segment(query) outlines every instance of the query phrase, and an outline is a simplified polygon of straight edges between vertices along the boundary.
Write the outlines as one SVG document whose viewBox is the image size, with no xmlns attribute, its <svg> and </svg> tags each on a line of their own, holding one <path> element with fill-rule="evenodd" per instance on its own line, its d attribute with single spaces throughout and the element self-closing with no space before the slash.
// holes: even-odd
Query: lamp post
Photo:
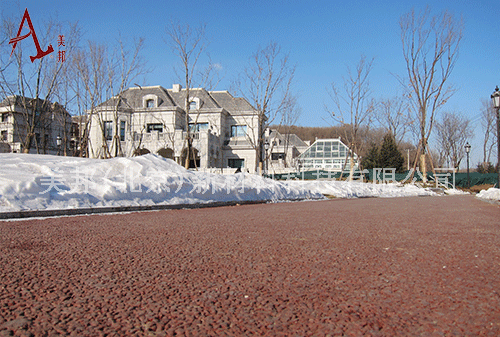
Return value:
<svg viewBox="0 0 500 337">
<path fill-rule="evenodd" d="M 60 155 L 60 151 L 62 140 L 60 136 L 57 136 L 56 141 L 57 146 L 58 150 L 57 155 Z"/>
<path fill-rule="evenodd" d="M 268 140 L 266 138 L 265 144 L 264 142 L 265 156 L 265 172 L 267 175 L 268 169 L 268 155 L 269 145 L 270 145 Z"/>
<path fill-rule="evenodd" d="M 465 150 L 467 155 L 467 184 L 469 190 L 470 188 L 469 169 L 469 154 L 471 147 L 471 145 L 467 142 L 465 146 Z"/>
<path fill-rule="evenodd" d="M 497 119 L 497 141 L 498 151 L 497 164 L 498 178 L 497 187 L 500 188 L 500 92 L 498 87 L 497 85 L 494 92 L 491 96 L 493 103 L 494 108 L 496 109 Z"/>
</svg>

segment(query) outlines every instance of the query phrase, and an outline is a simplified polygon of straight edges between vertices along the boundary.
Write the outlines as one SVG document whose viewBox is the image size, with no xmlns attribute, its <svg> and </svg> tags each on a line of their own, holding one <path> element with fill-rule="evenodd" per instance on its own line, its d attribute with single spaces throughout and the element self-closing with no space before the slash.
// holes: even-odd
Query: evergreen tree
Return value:
<svg viewBox="0 0 500 337">
<path fill-rule="evenodd" d="M 397 173 L 403 172 L 404 158 L 400 151 L 398 149 L 394 137 L 391 133 L 387 133 L 384 137 L 383 143 L 381 147 L 379 157 L 379 161 L 380 167 L 385 168 L 395 168 Z"/>
<path fill-rule="evenodd" d="M 363 169 L 366 169 L 371 170 L 374 168 L 380 168 L 379 161 L 379 151 L 378 146 L 374 143 L 372 143 L 370 148 L 369 149 L 367 154 L 362 160 L 362 165 Z"/>
</svg>

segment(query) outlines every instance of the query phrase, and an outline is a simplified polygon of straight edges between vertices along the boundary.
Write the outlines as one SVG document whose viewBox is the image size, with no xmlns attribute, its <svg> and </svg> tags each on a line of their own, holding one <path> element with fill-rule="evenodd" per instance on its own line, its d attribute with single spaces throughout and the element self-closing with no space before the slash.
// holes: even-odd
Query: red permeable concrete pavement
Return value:
<svg viewBox="0 0 500 337">
<path fill-rule="evenodd" d="M 80 336 L 216 336 L 227 335 L 312 336 L 331 335 L 413 336 L 417 335 L 500 336 L 500 207 L 468 196 L 444 196 L 440 197 L 381 198 L 250 205 L 204 209 L 160 211 L 114 215 L 98 215 L 9 222 L 0 222 L 0 335 L 43 336 L 56 334 Z"/>
</svg>

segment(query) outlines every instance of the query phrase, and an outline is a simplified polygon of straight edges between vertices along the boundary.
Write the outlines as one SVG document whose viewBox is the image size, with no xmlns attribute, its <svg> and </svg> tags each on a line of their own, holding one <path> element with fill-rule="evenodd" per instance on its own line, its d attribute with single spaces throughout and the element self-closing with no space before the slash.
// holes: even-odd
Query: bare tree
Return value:
<svg viewBox="0 0 500 337">
<path fill-rule="evenodd" d="M 77 94 L 77 105 L 81 123 L 80 133 L 79 137 L 80 143 L 81 155 L 84 155 L 85 148 L 92 152 L 94 148 L 90 142 L 89 132 L 94 118 L 95 117 L 102 134 L 102 144 L 99 152 L 101 157 L 111 156 L 109 150 L 106 140 L 106 136 L 104 130 L 104 122 L 101 115 L 96 112 L 97 106 L 108 96 L 106 92 L 106 74 L 111 70 L 107 69 L 109 65 L 106 61 L 108 51 L 107 47 L 103 45 L 99 45 L 94 42 L 88 41 L 87 46 L 84 50 L 80 50 L 75 57 L 74 64 L 77 71 L 77 76 L 75 79 L 74 87 Z M 91 155 L 96 158 L 96 152 Z"/>
<path fill-rule="evenodd" d="M 180 58 L 182 66 L 182 72 L 183 82 L 185 86 L 185 98 L 184 102 L 185 120 L 185 147 L 186 155 L 184 164 L 185 168 L 189 168 L 190 158 L 194 160 L 193 141 L 190 130 L 190 100 L 191 102 L 190 92 L 193 82 L 193 78 L 196 71 L 196 67 L 200 57 L 206 48 L 205 29 L 205 24 L 199 27 L 194 29 L 188 24 L 183 26 L 178 23 L 173 23 L 165 30 L 169 38 L 166 42 L 169 44 L 175 54 Z"/>
<path fill-rule="evenodd" d="M 330 95 L 334 103 L 334 109 L 328 109 L 334 120 L 343 126 L 345 139 L 349 145 L 350 171 L 349 179 L 352 179 L 354 172 L 354 156 L 353 152 L 359 154 L 362 149 L 362 145 L 360 138 L 362 129 L 369 126 L 374 112 L 374 99 L 370 97 L 371 94 L 369 80 L 369 76 L 372 69 L 373 59 L 367 61 L 363 54 L 354 70 L 347 66 L 347 76 L 343 78 L 343 90 L 341 90 L 332 82 Z"/>
<path fill-rule="evenodd" d="M 406 64 L 408 80 L 414 106 L 415 116 L 418 121 L 420 165 L 425 183 L 427 145 L 435 120 L 438 111 L 454 93 L 453 87 L 446 85 L 455 65 L 458 56 L 459 44 L 462 38 L 462 21 L 454 19 L 452 15 L 446 12 L 431 17 L 429 7 L 421 13 L 417 13 L 413 10 L 401 17 L 400 21 L 402 48 Z"/>
<path fill-rule="evenodd" d="M 222 68 L 219 64 L 213 63 L 210 54 L 206 53 L 206 57 L 208 61 L 206 66 L 201 68 L 196 71 L 196 78 L 199 87 L 206 89 L 207 91 L 214 90 L 219 84 L 222 79 L 222 76 L 220 72 Z"/>
<path fill-rule="evenodd" d="M 122 93 L 131 83 L 134 79 L 146 72 L 145 63 L 140 55 L 144 45 L 144 39 L 135 40 L 131 49 L 120 38 L 111 52 L 108 47 L 89 41 L 86 50 L 80 50 L 75 57 L 75 66 L 77 74 L 74 85 L 77 92 L 78 111 L 82 114 L 88 114 L 82 124 L 80 149 L 88 147 L 92 149 L 89 142 L 89 130 L 94 119 L 101 132 L 102 142 L 97 154 L 92 155 L 102 158 L 109 158 L 123 155 L 121 144 L 122 139 L 119 107 L 123 102 Z M 98 105 L 105 100 L 111 103 L 111 109 L 112 121 L 108 121 L 107 114 L 97 112 Z M 113 122 L 113 135 L 108 135 L 107 122 Z M 107 143 L 111 136 L 111 144 Z"/>
<path fill-rule="evenodd" d="M 491 154 L 494 148 L 497 144 L 496 129 L 496 113 L 491 101 L 492 100 L 482 100 L 481 119 L 481 124 L 483 128 L 484 132 L 483 153 L 483 164 L 489 163 L 491 158 Z"/>
<path fill-rule="evenodd" d="M 284 162 L 285 167 L 287 167 L 290 158 L 286 158 L 290 147 L 291 127 L 296 124 L 301 113 L 301 109 L 297 106 L 295 98 L 287 107 L 283 112 L 280 124 L 278 128 L 284 132 L 284 151 L 285 155 Z M 269 156 L 272 152 L 272 151 L 266 155 Z M 269 158 L 266 159 L 269 160 Z"/>
<path fill-rule="evenodd" d="M 277 117 L 281 116 L 285 113 L 292 111 L 296 101 L 291 91 L 291 87 L 295 71 L 295 66 L 291 65 L 289 61 L 289 55 L 282 53 L 281 48 L 277 43 L 271 42 L 266 47 L 258 49 L 250 58 L 249 63 L 244 70 L 233 83 L 232 86 L 235 92 L 246 99 L 257 111 L 257 127 L 251 130 L 252 134 L 248 139 L 256 152 L 256 167 L 260 172 L 262 171 L 265 136 L 266 129 Z"/>
<path fill-rule="evenodd" d="M 54 120 L 61 131 L 60 135 L 61 143 L 59 151 L 63 156 L 68 156 L 68 150 L 72 150 L 70 154 L 75 155 L 75 148 L 70 148 L 70 145 L 76 145 L 71 142 L 73 127 L 72 121 L 67 111 L 77 106 L 77 99 L 78 93 L 74 88 L 73 84 L 77 76 L 76 70 L 74 66 L 75 58 L 78 53 L 78 49 L 82 35 L 80 27 L 76 24 L 70 26 L 69 34 L 65 34 L 63 43 L 65 50 L 65 61 L 67 65 L 63 67 L 56 83 L 56 87 L 54 93 L 54 98 L 61 106 L 54 110 Z"/>
<path fill-rule="evenodd" d="M 48 117 L 51 113 L 52 106 L 50 102 L 57 94 L 60 89 L 60 82 L 65 68 L 69 67 L 71 62 L 61 61 L 53 53 L 39 59 L 28 62 L 34 51 L 32 44 L 19 41 L 14 45 L 1 43 L 6 48 L 12 48 L 10 53 L 0 53 L 2 55 L 10 55 L 8 60 L 0 60 L 3 67 L 0 73 L 0 95 L 5 96 L 16 96 L 20 98 L 17 102 L 23 107 L 22 120 L 17 121 L 16 129 L 19 133 L 16 137 L 21 140 L 23 152 L 29 153 L 33 146 L 40 152 L 46 150 L 47 143 L 44 135 L 37 136 L 40 132 L 44 133 L 50 126 Z M 69 58 L 79 41 L 79 30 L 77 24 L 63 24 L 54 20 L 49 20 L 42 28 L 36 27 L 39 45 L 45 46 L 56 42 L 58 36 L 67 31 L 65 51 Z M 5 17 L 2 21 L 2 35 L 0 41 L 7 41 L 16 36 L 21 21 L 14 21 Z M 31 33 L 30 38 L 35 35 Z"/>
<path fill-rule="evenodd" d="M 385 128 L 387 132 L 391 132 L 394 136 L 397 144 L 400 144 L 403 140 L 413 121 L 409 108 L 407 96 L 394 96 L 394 97 L 381 100 L 376 106 L 376 110 L 375 117 L 381 126 Z"/>
<path fill-rule="evenodd" d="M 458 170 L 461 161 L 465 155 L 465 149 L 464 147 L 468 139 L 470 139 L 473 135 L 473 131 L 471 125 L 470 120 L 456 113 L 450 112 L 446 112 L 443 116 L 440 122 L 436 122 L 437 136 L 437 141 L 440 148 L 440 153 L 445 162 Z"/>
<path fill-rule="evenodd" d="M 283 150 L 284 152 L 283 163 L 286 168 L 289 164 L 293 166 L 295 164 L 291 162 L 292 158 L 288 158 L 288 151 L 291 146 L 290 142 L 292 133 L 291 130 L 295 125 L 302 111 L 296 103 L 296 99 L 294 96 L 293 99 L 283 112 L 281 116 L 279 124 L 270 126 L 272 128 L 276 128 L 276 131 L 280 133 L 283 138 Z M 265 154 L 265 161 L 272 164 L 270 158 L 276 146 L 281 145 L 278 135 L 273 138 L 278 140 L 269 140 L 269 147 Z M 269 167 L 266 168 L 268 171 Z"/>
<path fill-rule="evenodd" d="M 114 151 L 114 157 L 123 156 L 123 150 L 120 142 L 125 140 L 120 138 L 125 136 L 121 134 L 121 123 L 119 117 L 119 113 L 118 109 L 123 100 L 122 95 L 123 91 L 130 85 L 135 78 L 147 72 L 145 67 L 145 63 L 140 54 L 144 47 L 144 39 L 140 38 L 134 41 L 132 50 L 128 48 L 121 38 L 118 41 L 118 46 L 115 52 L 110 69 L 114 69 L 108 73 L 108 82 L 109 90 L 111 93 L 115 92 L 115 99 L 113 113 L 114 134 L 112 147 Z"/>
</svg>

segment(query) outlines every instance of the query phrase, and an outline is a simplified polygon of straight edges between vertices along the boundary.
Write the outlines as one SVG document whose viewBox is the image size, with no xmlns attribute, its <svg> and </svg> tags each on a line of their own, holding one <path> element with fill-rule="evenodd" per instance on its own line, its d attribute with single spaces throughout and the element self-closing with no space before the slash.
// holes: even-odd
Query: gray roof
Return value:
<svg viewBox="0 0 500 337">
<path fill-rule="evenodd" d="M 13 105 L 14 102 L 16 106 L 20 104 L 20 96 L 9 96 L 5 98 L 0 102 L 0 106 L 8 106 Z"/>
<path fill-rule="evenodd" d="M 196 97 L 200 99 L 203 103 L 202 105 L 202 109 L 220 109 L 221 107 L 211 96 L 205 89 L 199 88 L 191 88 L 189 95 L 191 99 Z M 174 92 L 173 89 L 168 89 L 168 92 L 171 96 L 178 106 L 183 108 L 185 103 L 186 93 L 187 91 L 184 89 L 178 92 Z"/>
<path fill-rule="evenodd" d="M 10 105 L 18 106 L 22 106 L 26 105 L 29 106 L 36 101 L 33 98 L 25 97 L 17 95 L 11 95 L 13 96 L 8 96 L 3 99 L 0 103 L 0 106 L 12 106 Z M 39 98 L 38 101 L 43 104 L 45 101 Z M 49 104 L 51 103 L 47 101 Z"/>
<path fill-rule="evenodd" d="M 284 136 L 286 140 L 288 137 L 288 141 L 290 142 L 290 144 L 296 147 L 306 147 L 310 146 L 306 143 L 295 134 L 285 134 Z"/>
<path fill-rule="evenodd" d="M 159 103 L 158 107 L 171 108 L 179 108 L 184 109 L 186 93 L 186 88 L 176 92 L 172 89 L 166 89 L 161 86 L 149 86 L 147 87 L 131 87 L 122 92 L 120 101 L 118 107 L 122 109 L 131 109 L 143 107 L 143 97 L 150 94 L 155 95 L 159 98 Z M 208 91 L 202 88 L 192 88 L 190 91 L 190 97 L 193 98 L 197 97 L 202 101 L 202 105 L 201 109 L 224 109 L 230 113 L 237 112 L 253 111 L 255 110 L 250 103 L 243 98 L 238 97 L 234 97 L 227 91 Z M 114 106 L 119 98 L 116 96 L 98 105 L 101 106 Z"/>
<path fill-rule="evenodd" d="M 288 141 L 288 145 L 291 145 L 297 147 L 308 147 L 309 145 L 303 141 L 295 134 L 282 134 L 280 133 L 276 130 L 271 130 L 271 132 L 269 138 L 274 139 L 272 138 L 277 138 L 284 142 Z"/>
<path fill-rule="evenodd" d="M 127 89 L 121 93 L 121 99 L 117 107 L 125 109 L 128 108 L 135 108 L 143 106 L 143 97 L 147 95 L 152 94 L 158 96 L 159 100 L 159 107 L 168 107 L 172 108 L 176 106 L 166 89 L 160 86 L 153 86 L 149 87 L 133 87 Z M 118 98 L 116 96 L 98 105 L 101 106 L 114 106 L 116 103 Z"/>
<path fill-rule="evenodd" d="M 217 101 L 219 105 L 229 111 L 241 111 L 239 112 L 248 111 L 253 111 L 255 110 L 249 102 L 243 98 L 238 97 L 234 97 L 227 91 L 213 91 L 209 94 Z"/>
<path fill-rule="evenodd" d="M 33 98 L 25 97 L 18 95 L 12 95 L 4 98 L 0 103 L 0 107 L 12 106 L 17 107 L 24 107 L 31 110 L 34 106 L 37 100 Z M 38 98 L 38 109 L 43 108 L 49 111 L 53 111 L 58 110 L 67 113 L 66 108 L 57 102 L 53 103 L 49 101 Z"/>
</svg>

